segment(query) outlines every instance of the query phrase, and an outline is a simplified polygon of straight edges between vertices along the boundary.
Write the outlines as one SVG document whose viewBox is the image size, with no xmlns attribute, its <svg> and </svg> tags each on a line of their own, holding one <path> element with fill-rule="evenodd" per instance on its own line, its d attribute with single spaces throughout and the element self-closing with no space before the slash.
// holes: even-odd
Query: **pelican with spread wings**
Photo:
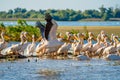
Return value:
<svg viewBox="0 0 120 80">
<path fill-rule="evenodd" d="M 45 19 L 47 23 L 46 22 L 46 26 L 44 26 L 39 20 L 36 24 L 36 28 L 37 27 L 40 29 L 41 35 L 44 40 L 43 39 L 43 43 L 42 46 L 40 42 L 40 47 L 38 44 L 39 47 L 36 48 L 36 52 L 39 53 L 41 51 L 45 51 L 41 53 L 46 53 L 57 52 L 58 48 L 64 43 L 62 43 L 59 41 L 57 39 L 56 33 L 58 25 L 57 24 L 55 20 L 53 19 L 52 18 L 50 14 L 48 12 L 45 16 Z"/>
</svg>

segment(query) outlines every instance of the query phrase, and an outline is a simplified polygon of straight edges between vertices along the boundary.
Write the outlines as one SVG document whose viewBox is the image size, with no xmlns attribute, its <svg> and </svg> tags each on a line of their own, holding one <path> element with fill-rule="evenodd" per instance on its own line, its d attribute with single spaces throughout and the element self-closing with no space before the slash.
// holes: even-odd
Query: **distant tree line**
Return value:
<svg viewBox="0 0 120 80">
<path fill-rule="evenodd" d="M 37 11 L 35 10 L 29 10 L 29 11 L 24 8 L 20 8 L 18 7 L 13 10 L 11 9 L 6 12 L 7 11 L 0 11 L 0 19 L 10 19 L 8 18 L 12 19 L 16 18 L 29 19 L 35 18 L 44 19 L 44 14 L 46 13 L 50 13 L 53 17 L 55 20 L 60 21 L 79 21 L 79 20 L 92 18 L 106 20 L 110 20 L 110 18 L 120 18 L 120 8 L 116 7 L 118 8 L 111 8 L 113 7 L 106 8 L 102 5 L 98 10 L 93 10 L 95 9 L 91 10 L 93 9 L 87 10 L 82 11 L 80 10 L 77 11 L 72 9 L 59 10 L 51 9 L 43 10 L 41 9 Z"/>
</svg>

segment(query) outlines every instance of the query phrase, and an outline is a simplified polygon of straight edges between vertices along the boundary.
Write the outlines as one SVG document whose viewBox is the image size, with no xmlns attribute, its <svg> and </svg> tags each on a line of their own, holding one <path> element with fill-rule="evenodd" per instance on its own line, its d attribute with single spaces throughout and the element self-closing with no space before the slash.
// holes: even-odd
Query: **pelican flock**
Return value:
<svg viewBox="0 0 120 80">
<path fill-rule="evenodd" d="M 35 39 L 34 33 L 32 36 L 32 43 L 28 42 L 27 34 L 29 33 L 22 31 L 20 35 L 21 42 L 20 43 L 11 45 L 12 46 L 7 47 L 8 43 L 8 42 L 5 41 L 4 36 L 4 32 L 1 32 L 0 47 L 0 57 L 4 56 L 3 55 L 1 52 L 3 49 L 5 53 L 4 55 L 15 55 L 20 56 L 18 55 L 26 56 L 26 54 L 30 56 L 36 54 L 36 56 L 43 57 L 48 55 L 52 55 L 52 57 L 56 56 L 60 56 L 60 55 L 69 57 L 70 54 L 73 57 L 75 57 L 80 60 L 89 60 L 93 58 L 100 58 L 108 60 L 120 60 L 120 44 L 119 37 L 114 34 L 111 34 L 111 38 L 110 39 L 108 35 L 103 29 L 96 37 L 93 32 L 88 32 L 88 37 L 83 33 L 78 33 L 74 34 L 70 32 L 66 32 L 66 34 L 60 34 L 62 33 L 57 34 L 57 30 L 58 26 L 55 20 L 48 14 L 46 14 L 46 18 L 45 19 L 47 23 L 46 22 L 46 26 L 42 25 L 42 23 L 38 21 L 36 27 L 38 27 L 40 29 L 41 35 L 41 40 L 37 45 L 36 43 L 34 37 Z M 85 42 L 86 41 L 88 42 Z"/>
<path fill-rule="evenodd" d="M 69 56 L 68 52 L 69 53 L 73 56 L 80 60 L 89 60 L 96 57 L 108 60 L 120 60 L 120 44 L 119 37 L 113 34 L 111 34 L 111 38 L 110 40 L 106 33 L 102 33 L 102 35 L 100 31 L 100 35 L 98 34 L 99 35 L 95 37 L 93 33 L 91 32 L 87 33 L 89 34 L 86 44 L 85 41 L 85 37 L 86 37 L 83 33 L 79 33 L 75 34 L 68 32 L 66 32 L 66 38 L 64 37 L 60 37 L 60 35 L 56 37 L 56 38 L 49 41 L 48 41 L 44 39 L 41 40 L 38 45 L 36 43 L 34 37 L 36 36 L 32 35 L 32 40 L 31 44 L 27 39 L 28 39 L 26 35 L 27 35 L 27 32 L 22 31 L 20 35 L 21 42 L 17 44 L 14 44 L 8 47 L 7 48 L 8 42 L 5 41 L 4 36 L 4 32 L 1 32 L 0 46 L 0 57 L 4 55 L 1 52 L 3 50 L 5 50 L 6 55 L 18 55 L 18 54 L 26 56 L 25 54 L 28 54 L 29 56 L 37 54 L 35 55 L 38 56 L 46 56 L 48 54 L 54 56 L 52 57 L 61 55 L 69 57 L 67 56 Z M 69 51 L 71 51 L 72 50 L 71 54 Z M 94 40 L 93 38 L 94 36 Z"/>
</svg>

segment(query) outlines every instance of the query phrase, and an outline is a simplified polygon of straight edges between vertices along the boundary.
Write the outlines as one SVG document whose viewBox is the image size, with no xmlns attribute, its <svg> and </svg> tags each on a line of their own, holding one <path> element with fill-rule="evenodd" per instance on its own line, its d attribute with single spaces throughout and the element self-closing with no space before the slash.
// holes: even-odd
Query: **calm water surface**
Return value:
<svg viewBox="0 0 120 80">
<path fill-rule="evenodd" d="M 120 26 L 120 21 L 85 21 L 87 22 L 83 21 L 85 22 L 73 21 L 57 21 L 58 25 L 61 26 Z M 17 21 L 0 21 L 0 23 L 3 22 L 5 26 L 12 26 L 17 25 Z M 35 21 L 28 21 L 26 22 L 30 25 L 35 26 Z M 45 23 L 44 21 L 43 23 Z"/>
<path fill-rule="evenodd" d="M 38 59 L 37 63 L 36 60 L 36 58 L 32 58 L 31 58 L 29 63 L 28 60 L 29 59 L 24 59 L 11 62 L 9 61 L 5 62 L 7 61 L 0 62 L 0 80 L 113 80 L 120 80 L 120 61 L 107 61 L 95 59 L 93 59 L 89 61 L 78 61 L 69 59 L 65 60 L 61 60 L 43 59 Z"/>
</svg>

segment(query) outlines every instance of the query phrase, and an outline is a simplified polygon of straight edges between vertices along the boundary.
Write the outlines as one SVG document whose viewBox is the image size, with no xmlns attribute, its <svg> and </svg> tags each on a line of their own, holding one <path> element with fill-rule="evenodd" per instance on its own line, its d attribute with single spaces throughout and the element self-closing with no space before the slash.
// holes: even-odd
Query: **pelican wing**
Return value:
<svg viewBox="0 0 120 80">
<path fill-rule="evenodd" d="M 39 27 L 41 36 L 43 37 L 41 38 L 45 38 L 44 32 L 45 34 L 45 26 L 39 21 L 36 22 L 36 27 Z"/>
</svg>

